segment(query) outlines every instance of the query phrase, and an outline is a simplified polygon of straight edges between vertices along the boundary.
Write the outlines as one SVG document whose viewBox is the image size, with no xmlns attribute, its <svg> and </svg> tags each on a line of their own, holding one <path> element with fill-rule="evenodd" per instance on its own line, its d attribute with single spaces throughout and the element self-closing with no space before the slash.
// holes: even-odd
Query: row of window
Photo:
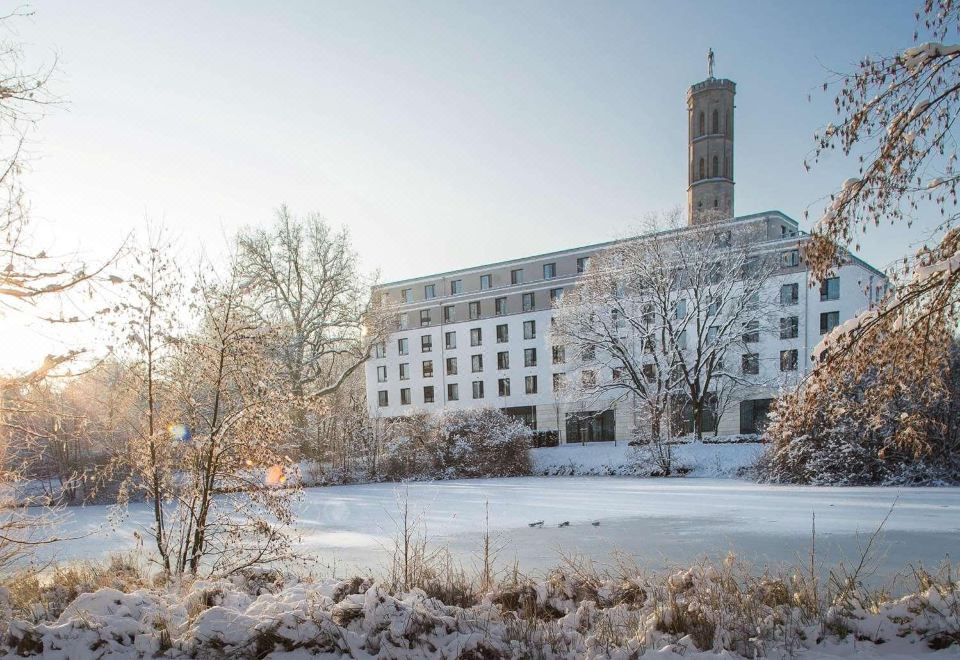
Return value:
<svg viewBox="0 0 960 660">
<path fill-rule="evenodd" d="M 524 376 L 524 392 L 529 395 L 538 393 L 538 379 L 536 375 Z M 501 377 L 498 381 L 498 396 L 507 397 L 511 395 L 511 379 Z M 485 399 L 484 381 L 478 380 L 471 383 L 472 399 Z M 459 401 L 459 383 L 449 383 L 446 387 L 446 401 Z M 423 386 L 423 392 L 422 403 L 435 403 L 435 386 Z M 399 392 L 401 405 L 412 405 L 411 388 L 401 388 Z M 389 407 L 389 390 L 378 390 L 378 407 Z M 557 376 L 562 376 L 562 374 L 554 374 L 554 388 L 557 389 L 562 386 L 558 382 Z"/>
<path fill-rule="evenodd" d="M 536 296 L 535 292 L 522 293 L 521 304 L 523 312 L 536 311 Z M 468 319 L 475 320 L 482 318 L 482 301 L 470 301 L 468 305 Z M 503 316 L 508 313 L 507 296 L 494 298 L 494 316 Z M 456 306 L 451 304 L 442 307 L 442 323 L 456 323 Z M 433 324 L 432 309 L 424 309 L 419 311 L 419 321 L 421 328 Z M 562 299 L 563 287 L 549 289 L 549 299 L 551 308 Z M 399 315 L 399 329 L 406 329 L 410 327 L 410 320 L 409 313 L 404 312 Z"/>
<path fill-rule="evenodd" d="M 542 264 L 542 280 L 550 280 L 557 278 L 557 267 L 555 262 Z M 525 268 L 518 268 L 510 271 L 510 285 L 518 285 L 525 282 Z M 449 296 L 461 295 L 464 291 L 462 279 L 449 280 Z M 423 286 L 423 300 L 429 300 L 437 297 L 437 286 L 434 282 Z M 480 276 L 480 291 L 487 290 L 494 288 L 493 274 L 485 274 Z M 414 302 L 413 288 L 405 288 L 400 291 L 401 302 L 406 303 Z M 576 272 L 581 275 L 586 269 L 589 262 L 589 257 L 579 257 L 576 262 Z"/>
<path fill-rule="evenodd" d="M 779 339 L 796 339 L 799 335 L 799 318 L 794 316 L 780 318 Z M 826 334 L 839 324 L 839 310 L 820 313 L 820 335 Z M 758 343 L 760 339 L 759 321 L 755 320 L 746 324 L 742 337 L 743 343 Z M 536 338 L 536 320 L 523 321 L 523 340 L 532 340 Z M 505 324 L 496 325 L 496 343 L 509 343 L 509 326 Z M 482 328 L 471 328 L 470 333 L 470 347 L 478 347 L 483 345 Z M 445 349 L 449 350 L 457 348 L 456 331 L 449 331 L 444 334 Z M 421 335 L 421 353 L 432 353 L 433 339 L 432 335 Z M 409 338 L 399 338 L 398 343 L 398 354 L 402 356 L 409 354 Z M 553 346 L 554 364 L 563 363 L 563 346 Z M 715 340 L 719 329 L 715 326 L 710 326 L 707 332 L 707 343 Z M 385 345 L 381 343 L 375 346 L 375 358 L 385 358 Z M 686 348 L 686 331 L 679 334 L 678 341 L 679 348 Z M 652 353 L 654 349 L 653 341 L 648 338 L 644 347 L 644 351 Z M 533 354 L 533 363 L 524 366 L 535 366 L 535 349 L 526 349 Z M 448 362 L 453 360 L 457 358 L 448 358 Z M 378 371 L 386 367 L 378 367 Z M 385 377 L 379 382 L 385 382 Z M 505 352 L 498 355 L 507 355 Z"/>
<path fill-rule="evenodd" d="M 524 352 L 524 367 L 536 367 L 538 363 L 536 348 L 526 348 Z M 510 368 L 510 351 L 497 352 L 497 370 L 506 370 Z M 470 363 L 472 373 L 480 373 L 484 371 L 483 354 L 475 354 L 471 356 Z M 445 375 L 455 375 L 459 373 L 458 358 L 449 356 L 445 361 Z M 421 373 L 424 378 L 431 378 L 434 374 L 433 360 L 423 360 L 421 364 Z M 553 364 L 562 364 L 566 361 L 562 345 L 552 349 Z M 399 373 L 399 380 L 410 380 L 410 363 L 400 363 L 398 367 Z M 379 365 L 377 369 L 377 382 L 388 382 L 388 370 L 386 365 Z"/>
</svg>

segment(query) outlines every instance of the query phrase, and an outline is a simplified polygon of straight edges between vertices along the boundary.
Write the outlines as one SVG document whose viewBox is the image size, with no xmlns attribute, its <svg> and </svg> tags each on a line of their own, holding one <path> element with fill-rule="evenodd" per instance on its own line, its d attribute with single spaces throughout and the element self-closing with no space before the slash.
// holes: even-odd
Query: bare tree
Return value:
<svg viewBox="0 0 960 660">
<path fill-rule="evenodd" d="M 742 368 L 741 353 L 749 352 L 747 343 L 769 326 L 774 299 L 767 286 L 778 262 L 763 252 L 755 226 L 709 224 L 684 227 L 679 210 L 660 218 L 649 218 L 639 238 L 621 241 L 593 257 L 578 287 L 564 296 L 558 308 L 551 341 L 566 353 L 575 374 L 565 379 L 573 400 L 592 399 L 605 402 L 630 401 L 650 429 L 650 437 L 661 438 L 668 411 L 672 408 L 676 418 L 688 407 L 693 431 L 700 438 L 709 424 L 708 415 L 718 415 L 717 402 L 730 400 L 730 390 L 760 384 L 762 376 Z"/>
<path fill-rule="evenodd" d="M 370 344 L 364 340 L 364 332 L 370 329 L 368 284 L 361 275 L 356 255 L 345 230 L 335 231 L 318 215 L 312 214 L 299 218 L 292 215 L 286 206 L 282 206 L 270 228 L 245 230 L 238 237 L 239 259 L 252 307 L 263 322 L 278 329 L 277 359 L 286 376 L 287 388 L 295 400 L 319 398 L 336 391 L 367 358 Z M 297 405 L 294 410 L 295 425 L 306 436 L 306 405 Z"/>
</svg>

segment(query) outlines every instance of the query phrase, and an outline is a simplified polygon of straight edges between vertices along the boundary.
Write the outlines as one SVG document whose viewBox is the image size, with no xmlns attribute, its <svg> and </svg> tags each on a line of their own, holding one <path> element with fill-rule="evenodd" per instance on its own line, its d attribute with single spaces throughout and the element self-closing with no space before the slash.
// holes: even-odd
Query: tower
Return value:
<svg viewBox="0 0 960 660">
<path fill-rule="evenodd" d="M 734 109 L 735 83 L 726 79 L 718 79 L 713 76 L 714 56 L 711 48 L 708 52 L 708 78 L 690 87 L 687 93 L 688 121 L 688 220 L 691 224 L 721 217 L 725 219 L 733 217 L 734 209 Z"/>
</svg>

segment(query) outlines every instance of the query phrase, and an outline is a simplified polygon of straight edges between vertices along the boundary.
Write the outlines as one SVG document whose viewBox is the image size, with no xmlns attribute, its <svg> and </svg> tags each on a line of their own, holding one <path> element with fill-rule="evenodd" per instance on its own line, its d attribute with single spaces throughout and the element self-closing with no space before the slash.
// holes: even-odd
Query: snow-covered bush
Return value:
<svg viewBox="0 0 960 660">
<path fill-rule="evenodd" d="M 823 485 L 845 485 L 954 482 L 960 480 L 960 347 L 944 333 L 922 338 L 893 329 L 846 347 L 815 367 L 809 378 L 799 389 L 785 393 L 776 401 L 765 436 L 771 447 L 758 466 L 760 477 L 774 481 Z"/>
<path fill-rule="evenodd" d="M 447 411 L 435 418 L 423 413 L 417 413 L 395 420 L 382 463 L 384 475 L 390 479 L 431 478 L 498 477 L 529 475 L 532 471 L 528 451 L 531 445 L 532 431 L 521 421 L 493 408 Z"/>
<path fill-rule="evenodd" d="M 519 419 L 509 417 L 497 408 L 484 408 L 473 410 L 460 410 L 446 411 L 437 419 L 435 439 L 437 467 L 452 476 L 462 477 L 507 476 L 520 476 L 530 474 L 531 465 L 528 451 L 531 445 L 532 431 Z"/>
<path fill-rule="evenodd" d="M 34 622 L 14 618 L 0 641 L 0 651 L 10 657 L 104 658 L 108 657 L 241 658 L 309 656 L 413 659 L 474 658 L 546 658 L 569 659 L 818 657 L 918 657 L 946 649 L 955 650 L 960 642 L 960 586 L 948 571 L 938 575 L 917 572 L 914 587 L 901 599 L 861 590 L 839 594 L 808 580 L 802 568 L 782 574 L 755 572 L 731 557 L 717 565 L 707 562 L 661 575 L 650 575 L 626 560 L 606 570 L 572 558 L 540 580 L 513 575 L 476 593 L 471 601 L 456 604 L 431 596 L 418 588 L 399 589 L 368 579 L 305 581 L 289 575 L 265 589 L 257 580 L 234 579 L 124 591 L 107 587 L 80 595 L 58 615 Z"/>
</svg>

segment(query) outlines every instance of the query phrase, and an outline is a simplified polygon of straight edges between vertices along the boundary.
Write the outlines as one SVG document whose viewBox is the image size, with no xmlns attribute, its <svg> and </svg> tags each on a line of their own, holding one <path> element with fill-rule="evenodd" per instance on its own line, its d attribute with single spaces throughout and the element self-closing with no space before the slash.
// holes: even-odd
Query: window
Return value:
<svg viewBox="0 0 960 660">
<path fill-rule="evenodd" d="M 432 351 L 432 335 L 421 335 L 421 353 L 428 353 Z"/>
<path fill-rule="evenodd" d="M 536 339 L 536 325 L 534 320 L 530 320 L 523 323 L 523 335 L 525 340 Z"/>
<path fill-rule="evenodd" d="M 509 369 L 509 352 L 506 351 L 502 352 L 498 352 L 497 357 L 497 368 L 500 370 L 504 370 Z"/>
<path fill-rule="evenodd" d="M 470 331 L 470 345 L 475 347 L 482 345 L 482 332 L 481 328 L 472 328 Z"/>
<path fill-rule="evenodd" d="M 576 263 L 577 273 L 580 274 L 584 273 L 587 269 L 589 262 L 589 257 L 581 257 L 576 259 Z"/>
<path fill-rule="evenodd" d="M 384 358 L 386 355 L 386 345 L 382 342 L 378 342 L 374 347 L 374 354 L 375 358 Z"/>
<path fill-rule="evenodd" d="M 677 320 L 682 320 L 686 316 L 687 312 L 687 307 L 686 300 L 681 300 L 676 303 L 674 310 L 674 318 Z"/>
<path fill-rule="evenodd" d="M 458 384 L 454 383 L 447 384 L 447 401 L 457 401 L 459 398 L 458 388 Z"/>
<path fill-rule="evenodd" d="M 719 326 L 712 325 L 708 327 L 707 333 L 706 340 L 708 344 L 712 344 L 716 342 L 718 336 L 719 330 Z"/>
<path fill-rule="evenodd" d="M 592 389 L 596 387 L 596 372 L 592 370 L 582 370 L 581 376 L 582 386 L 586 389 Z"/>
<path fill-rule="evenodd" d="M 523 269 L 515 269 L 510 272 L 511 285 L 515 285 L 523 283 L 524 279 L 523 275 L 524 273 Z"/>
<path fill-rule="evenodd" d="M 839 311 L 833 311 L 831 312 L 825 312 L 820 314 L 820 334 L 825 334 L 829 332 L 839 324 Z"/>
<path fill-rule="evenodd" d="M 821 284 L 820 289 L 820 301 L 838 300 L 840 292 L 839 287 L 840 282 L 838 277 L 826 278 Z"/>
<path fill-rule="evenodd" d="M 706 178 L 705 167 L 705 160 L 702 158 L 700 158 L 699 163 L 699 179 L 703 179 Z"/>
<path fill-rule="evenodd" d="M 796 282 L 791 284 L 785 284 L 781 286 L 780 299 L 781 304 L 786 305 L 790 305 L 797 304 L 799 299 L 799 286 Z"/>
<path fill-rule="evenodd" d="M 510 396 L 510 378 L 502 378 L 498 380 L 498 396 L 505 397 Z"/>
<path fill-rule="evenodd" d="M 472 394 L 474 399 L 479 399 L 484 398 L 484 392 L 483 381 L 472 381 Z"/>
<path fill-rule="evenodd" d="M 429 284 L 424 286 L 424 299 L 432 299 L 436 297 L 436 284 Z"/>
<path fill-rule="evenodd" d="M 424 403 L 434 403 L 434 386 L 423 386 L 423 399 Z"/>
<path fill-rule="evenodd" d="M 461 294 L 463 290 L 462 280 L 460 279 L 450 281 L 450 295 L 456 295 Z"/>
<path fill-rule="evenodd" d="M 398 354 L 402 356 L 408 355 L 409 351 L 408 344 L 408 338 L 399 338 L 398 341 Z"/>
<path fill-rule="evenodd" d="M 567 385 L 567 375 L 563 373 L 553 374 L 553 391 L 558 392 L 562 391 Z"/>
<path fill-rule="evenodd" d="M 409 363 L 401 363 L 399 366 L 399 380 L 409 380 L 410 376 L 410 372 Z"/>
<path fill-rule="evenodd" d="M 536 394 L 538 389 L 537 386 L 537 375 L 525 376 L 525 394 Z"/>
<path fill-rule="evenodd" d="M 474 301 L 469 303 L 469 318 L 473 320 L 480 318 L 481 314 L 481 305 L 480 301 Z"/>
<path fill-rule="evenodd" d="M 380 390 L 378 393 L 378 407 L 387 407 L 389 404 L 388 391 L 384 390 Z"/>
<path fill-rule="evenodd" d="M 742 371 L 744 374 L 755 375 L 759 374 L 759 354 L 755 353 L 742 354 Z"/>
<path fill-rule="evenodd" d="M 798 337 L 798 317 L 794 316 L 783 318 L 780 319 L 780 339 L 794 339 Z"/>
<path fill-rule="evenodd" d="M 596 345 L 590 345 L 583 348 L 582 353 L 582 359 L 585 361 L 591 361 L 595 359 L 596 353 Z"/>
<path fill-rule="evenodd" d="M 399 316 L 399 321 L 398 321 L 400 329 L 407 329 L 409 326 L 409 313 L 401 313 Z"/>
<path fill-rule="evenodd" d="M 457 358 L 455 357 L 446 358 L 446 375 L 455 375 L 458 373 Z"/>
<path fill-rule="evenodd" d="M 626 324 L 625 320 L 619 309 L 615 308 L 611 310 L 611 320 L 615 328 L 624 328 Z"/>
<path fill-rule="evenodd" d="M 499 297 L 495 299 L 495 316 L 501 316 L 507 314 L 507 297 Z"/>
<path fill-rule="evenodd" d="M 401 299 L 403 303 L 409 303 L 413 302 L 413 296 L 411 288 L 401 289 Z"/>
<path fill-rule="evenodd" d="M 780 371 L 785 372 L 796 371 L 798 364 L 798 349 L 788 349 L 780 352 Z"/>
<path fill-rule="evenodd" d="M 481 275 L 480 280 L 480 286 L 481 290 L 484 290 L 492 288 L 492 275 L 488 274 L 484 274 L 486 275 Z"/>
<path fill-rule="evenodd" d="M 424 360 L 422 363 L 422 376 L 425 378 L 433 378 L 433 360 Z"/>
<path fill-rule="evenodd" d="M 794 249 L 792 250 L 786 251 L 781 254 L 781 263 L 783 267 L 795 267 L 800 264 L 799 250 Z"/>
<path fill-rule="evenodd" d="M 643 339 L 643 351 L 649 354 L 654 352 L 656 343 L 654 338 L 652 336 L 648 336 Z"/>
<path fill-rule="evenodd" d="M 712 113 L 712 133 L 716 134 L 720 133 L 719 122 L 719 114 L 717 109 L 714 109 Z"/>
<path fill-rule="evenodd" d="M 522 300 L 522 311 L 533 311 L 535 307 L 535 295 L 533 292 L 523 293 Z"/>
<path fill-rule="evenodd" d="M 718 158 L 715 154 L 712 159 L 712 177 L 719 177 L 719 162 Z M 718 200 L 714 199 L 714 208 L 718 208 Z"/>
<path fill-rule="evenodd" d="M 644 364 L 641 370 L 643 376 L 647 382 L 653 382 L 656 378 L 656 368 L 654 364 Z"/>
<path fill-rule="evenodd" d="M 700 112 L 699 116 L 698 131 L 698 136 L 701 136 L 705 134 L 705 116 L 703 112 Z"/>
<path fill-rule="evenodd" d="M 387 378 L 387 366 L 377 366 L 377 382 L 386 382 Z"/>
<path fill-rule="evenodd" d="M 745 400 L 740 403 L 740 434 L 754 434 L 761 433 L 766 425 L 768 414 L 773 399 L 759 399 L 755 400 Z"/>
<path fill-rule="evenodd" d="M 471 356 L 471 368 L 472 372 L 477 373 L 483 371 L 483 362 L 481 354 L 475 354 Z"/>
<path fill-rule="evenodd" d="M 444 323 L 450 323 L 455 321 L 455 305 L 447 305 L 443 307 L 443 319 Z"/>
<path fill-rule="evenodd" d="M 682 330 L 677 337 L 677 347 L 682 350 L 686 350 L 688 346 L 687 337 L 687 330 Z"/>
<path fill-rule="evenodd" d="M 456 349 L 456 331 L 450 331 L 445 333 L 445 349 Z"/>
<path fill-rule="evenodd" d="M 655 320 L 655 314 L 653 305 L 649 303 L 644 304 L 642 311 L 642 320 L 644 324 L 649 326 L 653 324 Z"/>
<path fill-rule="evenodd" d="M 590 411 L 567 413 L 565 422 L 566 430 L 566 444 L 593 442 L 615 441 L 615 421 L 613 409 L 600 412 Z"/>
<path fill-rule="evenodd" d="M 563 292 L 563 288 L 561 287 L 550 289 L 549 294 L 551 305 L 559 304 L 562 300 Z"/>
<path fill-rule="evenodd" d="M 501 324 L 496 326 L 496 343 L 504 343 L 509 341 L 508 324 Z"/>
<path fill-rule="evenodd" d="M 752 320 L 745 324 L 744 328 L 743 341 L 745 343 L 754 343 L 759 342 L 760 337 L 759 328 L 759 320 Z"/>
<path fill-rule="evenodd" d="M 420 311 L 420 325 L 425 326 L 430 325 L 431 321 L 431 313 L 429 309 L 425 309 Z"/>
<path fill-rule="evenodd" d="M 524 366 L 528 367 L 537 366 L 537 356 L 535 348 L 528 348 L 524 350 Z"/>
<path fill-rule="evenodd" d="M 554 345 L 552 348 L 552 360 L 553 364 L 561 364 L 565 363 L 565 349 L 563 345 Z"/>
<path fill-rule="evenodd" d="M 410 388 L 401 388 L 400 393 L 401 405 L 411 405 L 411 393 Z"/>
<path fill-rule="evenodd" d="M 548 263 L 543 265 L 543 279 L 547 280 L 556 278 L 556 263 Z"/>
</svg>

